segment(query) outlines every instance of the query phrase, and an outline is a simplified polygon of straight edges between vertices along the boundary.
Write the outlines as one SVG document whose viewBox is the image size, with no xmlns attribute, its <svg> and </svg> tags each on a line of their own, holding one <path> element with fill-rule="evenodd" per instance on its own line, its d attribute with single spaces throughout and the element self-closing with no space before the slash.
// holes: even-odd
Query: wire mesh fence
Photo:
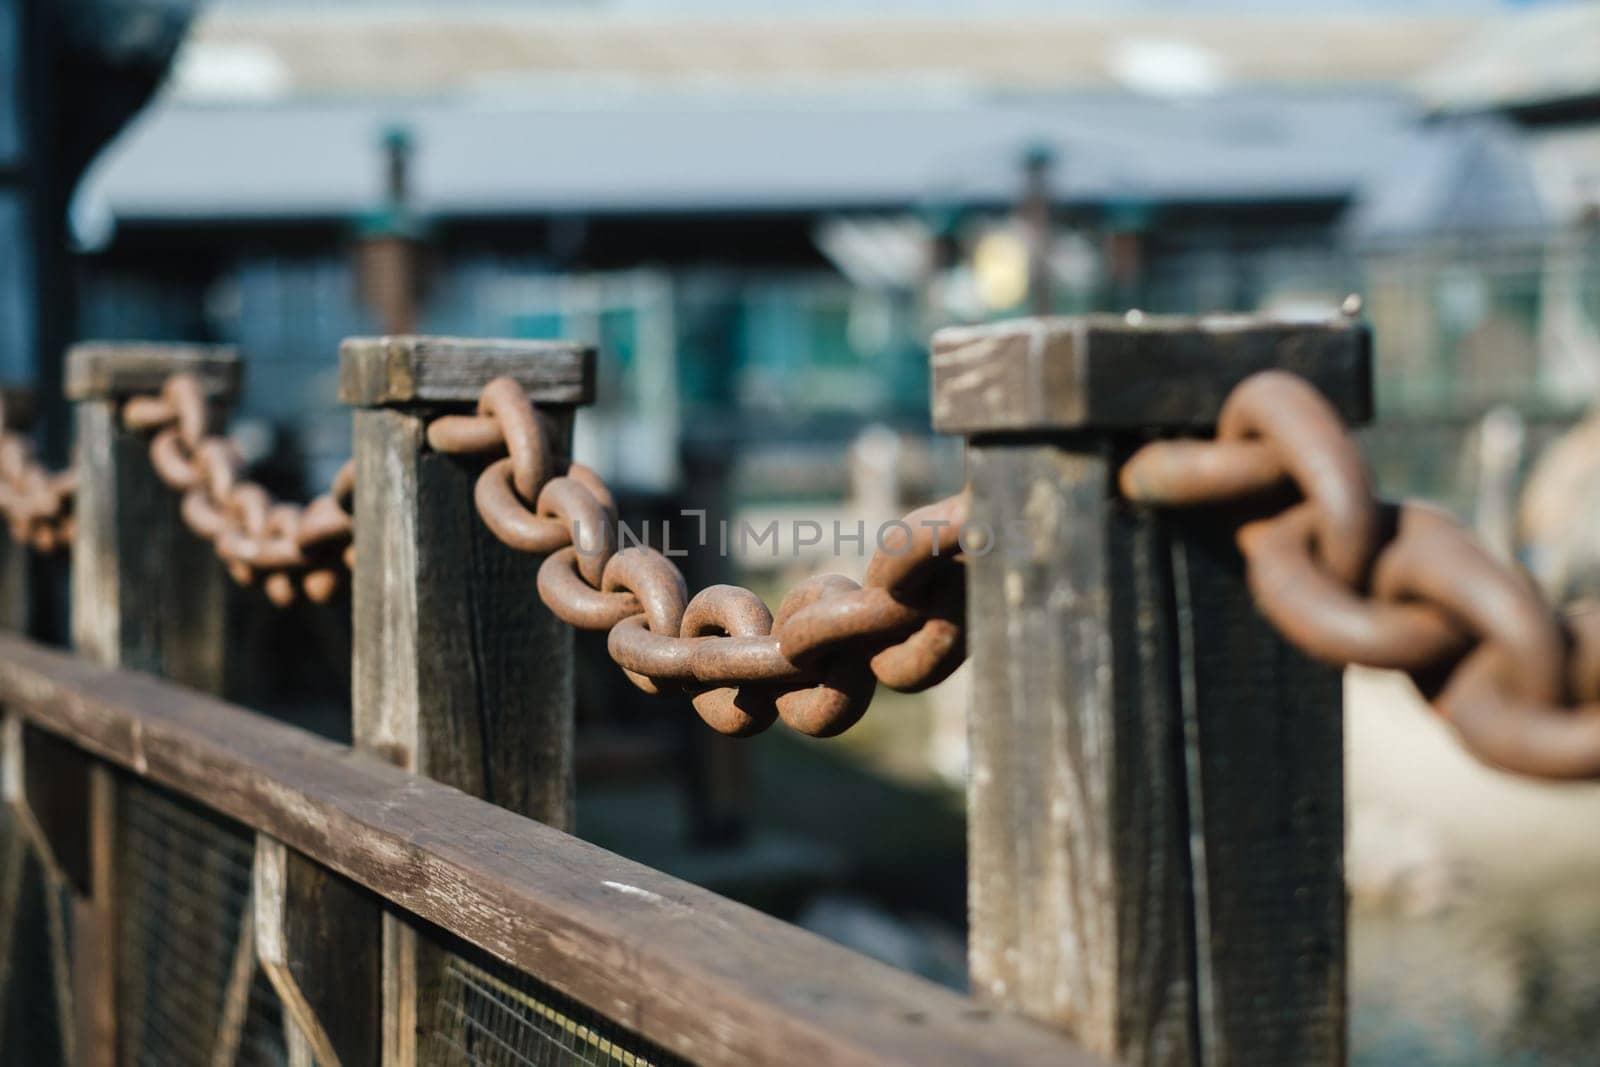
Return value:
<svg viewBox="0 0 1600 1067">
<path fill-rule="evenodd" d="M 123 1064 L 158 1067 L 186 1064 L 279 1065 L 287 1062 L 280 1005 L 255 958 L 251 901 L 254 838 L 248 831 L 171 795 L 142 784 L 124 782 L 119 795 L 118 859 L 119 1031 Z"/>
<path fill-rule="evenodd" d="M 440 1067 L 675 1067 L 685 1061 L 525 975 L 483 957 L 451 954 L 430 1029 L 420 1046 L 425 1062 Z"/>
<path fill-rule="evenodd" d="M 64 1004 L 58 993 L 67 976 L 60 959 L 64 957 L 66 932 L 62 919 L 63 889 L 51 886 L 9 808 L 0 806 L 0 1067 L 46 1067 L 66 1062 L 59 1013 Z"/>
</svg>

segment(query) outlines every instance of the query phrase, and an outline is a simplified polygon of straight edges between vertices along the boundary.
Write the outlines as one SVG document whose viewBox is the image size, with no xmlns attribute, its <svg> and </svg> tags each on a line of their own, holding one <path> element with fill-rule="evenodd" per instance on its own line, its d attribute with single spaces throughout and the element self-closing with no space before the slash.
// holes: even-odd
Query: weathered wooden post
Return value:
<svg viewBox="0 0 1600 1067">
<path fill-rule="evenodd" d="M 355 407 L 354 454 L 356 462 L 353 705 L 355 743 L 401 765 L 562 829 L 572 828 L 573 634 L 540 603 L 534 581 L 541 559 L 513 551 L 495 540 L 474 509 L 473 485 L 491 457 L 443 455 L 427 448 L 425 426 L 438 415 L 471 412 L 483 386 L 499 376 L 513 377 L 552 416 L 559 430 L 557 447 L 569 447 L 573 407 L 593 399 L 593 349 L 560 342 L 483 341 L 420 337 L 347 340 L 341 350 L 340 400 Z M 442 954 L 401 917 L 389 913 L 384 919 L 384 1063 L 412 1065 L 418 1061 L 417 1035 L 437 999 Z"/>
<path fill-rule="evenodd" d="M 1279 367 L 1308 377 L 1353 422 L 1370 417 L 1369 333 L 1353 319 L 1296 325 L 1242 317 L 1191 319 L 1091 317 L 1026 320 L 940 332 L 932 349 L 935 428 L 968 437 L 973 526 L 968 540 L 970 645 L 976 688 L 970 723 L 969 834 L 970 969 L 975 994 L 1063 1028 L 1102 1054 L 1134 1064 L 1338 1064 L 1346 1057 L 1341 675 L 1289 648 L 1252 608 L 1228 517 L 1213 511 L 1160 513 L 1131 506 L 1117 494 L 1118 465 L 1136 446 L 1155 435 L 1210 432 L 1228 390 L 1252 372 Z"/>
<path fill-rule="evenodd" d="M 239 365 L 233 350 L 206 346 L 139 344 L 82 344 L 69 352 L 66 392 L 76 404 L 78 481 L 72 581 L 72 636 L 78 651 L 102 663 L 156 673 L 216 694 L 224 691 L 228 580 L 208 547 L 181 524 L 178 499 L 158 478 L 149 461 L 147 439 L 121 427 L 122 402 L 135 393 L 157 393 L 170 373 L 193 372 L 207 398 L 227 401 L 238 391 Z M 73 904 L 72 934 L 77 1063 L 109 1064 L 118 1060 L 115 886 L 116 781 L 108 766 L 95 763 L 61 768 L 55 779 L 86 778 L 88 796 L 82 881 Z M 58 745 L 60 759 L 83 759 L 74 751 Z"/>
</svg>

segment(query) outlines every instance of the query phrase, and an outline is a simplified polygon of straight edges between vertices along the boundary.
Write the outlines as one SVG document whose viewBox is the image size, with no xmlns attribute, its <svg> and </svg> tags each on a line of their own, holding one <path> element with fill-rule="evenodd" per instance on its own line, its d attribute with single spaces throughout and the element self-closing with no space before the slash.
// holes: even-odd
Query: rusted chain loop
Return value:
<svg viewBox="0 0 1600 1067">
<path fill-rule="evenodd" d="M 880 538 L 880 546 L 868 563 L 864 585 L 885 588 L 899 597 L 926 585 L 927 576 L 960 552 L 960 532 L 969 519 L 970 495 L 963 492 L 911 511 Z"/>
<path fill-rule="evenodd" d="M 1553 778 L 1600 778 L 1600 614 L 1560 621 L 1524 573 L 1498 563 L 1449 517 L 1422 504 L 1382 505 L 1372 496 L 1370 476 L 1332 408 L 1305 383 L 1276 371 L 1243 382 L 1225 402 L 1216 442 L 1154 442 L 1134 454 L 1119 476 L 1126 495 L 1156 504 L 1218 503 L 1280 487 L 1275 461 L 1306 499 L 1266 518 L 1247 519 L 1236 532 L 1252 592 L 1262 612 L 1290 642 L 1329 662 L 1405 669 L 1474 755 L 1505 770 Z"/>
<path fill-rule="evenodd" d="M 1370 475 L 1359 448 L 1328 401 L 1307 382 L 1286 372 L 1266 371 L 1246 379 L 1230 393 L 1218 418 L 1217 443 L 1228 448 L 1213 454 L 1198 442 L 1155 442 L 1144 447 L 1125 464 L 1118 478 L 1122 489 L 1130 498 L 1157 505 L 1216 502 L 1226 497 L 1199 495 L 1200 488 L 1257 491 L 1276 482 L 1266 479 L 1268 464 L 1260 453 L 1237 449 L 1236 444 L 1258 442 L 1271 448 L 1273 456 L 1307 500 L 1316 505 L 1317 553 L 1332 573 L 1351 589 L 1363 589 L 1378 545 L 1379 518 Z M 1230 458 L 1243 467 L 1237 477 L 1223 478 L 1216 471 Z"/>
<path fill-rule="evenodd" d="M 537 576 L 537 586 L 541 599 L 557 617 L 574 626 L 587 630 L 609 630 L 624 619 L 642 613 L 643 609 L 637 597 L 629 590 L 607 592 L 593 587 L 579 574 L 579 558 L 575 547 L 568 546 L 555 551 L 541 563 Z"/>
<path fill-rule="evenodd" d="M 14 483 L 24 476 L 34 463 L 34 449 L 31 440 L 15 434 L 7 433 L 0 437 L 0 477 L 9 482 Z"/>
<path fill-rule="evenodd" d="M 13 540 L 42 553 L 54 552 L 70 542 L 74 527 L 72 512 L 76 489 L 75 478 L 70 470 L 52 473 L 38 462 L 32 441 L 18 433 L 0 430 L 0 511 Z"/>
<path fill-rule="evenodd" d="M 606 592 L 629 591 L 639 599 L 643 612 L 620 621 L 608 636 L 608 651 L 638 688 L 650 693 L 661 693 L 663 681 L 681 681 L 693 678 L 690 660 L 693 643 L 678 636 L 688 599 L 685 581 L 680 571 L 657 550 L 633 546 L 615 554 L 605 568 L 601 589 Z"/>
<path fill-rule="evenodd" d="M 242 585 L 259 581 L 269 599 L 282 607 L 294 601 L 302 584 L 311 599 L 322 603 L 331 597 L 342 581 L 338 564 L 348 567 L 353 555 L 349 507 L 354 491 L 353 463 L 343 465 L 330 492 L 308 511 L 293 504 L 276 502 L 264 488 L 243 478 L 243 462 L 231 440 L 211 433 L 212 414 L 196 377 L 182 372 L 168 377 L 157 396 L 133 396 L 122 407 L 122 422 L 128 429 L 152 433 L 149 458 L 161 481 L 181 494 L 180 515 L 193 533 L 211 542 L 231 577 Z"/>
<path fill-rule="evenodd" d="M 197 463 L 182 442 L 179 432 L 175 427 L 169 427 L 157 433 L 150 443 L 150 460 L 157 476 L 168 488 L 181 493 L 200 484 L 202 476 Z"/>
<path fill-rule="evenodd" d="M 255 551 L 255 542 L 264 532 L 271 500 L 264 489 L 254 483 L 244 482 L 234 487 L 223 504 L 221 511 L 224 518 L 224 527 L 214 542 L 218 554 L 237 584 L 248 585 L 257 573 L 250 561 Z"/>
<path fill-rule="evenodd" d="M 475 484 L 474 499 L 479 514 L 495 536 L 513 549 L 534 554 L 547 554 L 570 543 L 571 538 L 566 523 L 558 519 L 539 515 L 519 497 L 513 484 L 514 472 L 512 460 L 508 457 L 494 461 L 482 473 Z"/>
<path fill-rule="evenodd" d="M 438 452 L 449 454 L 495 454 L 505 451 L 504 436 L 498 421 L 491 417 L 476 414 L 439 416 L 427 426 L 427 439 L 430 447 Z"/>
<path fill-rule="evenodd" d="M 1498 563 L 1448 516 L 1429 506 L 1409 502 L 1401 506 L 1397 536 L 1386 545 L 1373 571 L 1373 596 L 1384 601 L 1416 600 L 1445 613 L 1482 643 L 1503 647 L 1518 696 L 1535 701 L 1556 702 L 1565 699 L 1566 641 L 1559 619 L 1525 576 Z"/>
<path fill-rule="evenodd" d="M 776 641 L 770 637 L 773 617 L 760 598 L 747 589 L 728 585 L 713 585 L 701 591 L 689 602 L 681 624 L 681 637 L 698 640 L 690 652 L 690 669 L 696 683 L 691 701 L 701 719 L 718 732 L 730 736 L 748 736 L 765 730 L 777 719 L 776 690 L 760 683 L 794 678 L 800 672 L 779 654 Z"/>
<path fill-rule="evenodd" d="M 180 515 L 188 528 L 198 536 L 212 542 L 220 536 L 226 526 L 226 519 L 203 488 L 195 487 L 185 492 L 181 498 Z"/>
<path fill-rule="evenodd" d="M 181 372 L 169 376 L 163 385 L 162 396 L 172 407 L 179 436 L 186 449 L 191 453 L 198 449 L 202 441 L 206 437 L 210 421 L 210 413 L 199 380 L 191 373 Z"/>
<path fill-rule="evenodd" d="M 488 383 L 482 390 L 478 403 L 478 414 L 494 418 L 499 426 L 513 471 L 512 482 L 519 496 L 528 503 L 534 502 L 541 488 L 552 474 L 550 456 L 543 425 L 525 391 L 513 378 L 499 377 Z"/>
<path fill-rule="evenodd" d="M 250 556 L 246 561 L 258 568 L 269 570 L 299 569 L 305 565 L 306 560 L 297 540 L 301 509 L 297 505 L 278 503 L 269 508 L 267 520 L 259 537 L 252 540 L 249 550 Z"/>
<path fill-rule="evenodd" d="M 302 578 L 301 587 L 310 601 L 317 604 L 325 604 L 330 602 L 336 594 L 342 583 L 339 571 L 329 566 L 308 570 Z"/>
<path fill-rule="evenodd" d="M 1313 554 L 1316 520 L 1314 506 L 1303 503 L 1271 518 L 1245 524 L 1236 535 L 1240 551 L 1248 562 L 1247 581 L 1258 608 L 1287 639 L 1318 659 L 1338 665 L 1356 663 L 1377 668 L 1414 671 L 1460 657 L 1471 645 L 1471 635 L 1444 614 L 1427 604 L 1408 602 L 1377 602 L 1353 593 L 1323 568 Z M 1388 522 L 1395 524 L 1394 508 L 1389 509 Z"/>
<path fill-rule="evenodd" d="M 551 455 L 544 419 L 537 413 L 523 388 L 511 377 L 498 377 L 484 386 L 479 397 L 476 416 L 445 416 L 433 421 L 427 431 L 430 446 L 441 452 L 494 452 L 504 449 L 511 463 L 513 487 L 525 503 L 532 504 L 545 481 L 553 474 Z"/>
<path fill-rule="evenodd" d="M 964 634 L 966 602 L 965 569 L 958 556 L 961 533 L 970 516 L 970 494 L 965 491 L 911 512 L 896 526 L 870 562 L 866 574 L 866 585 L 886 588 L 894 597 L 920 611 L 924 620 L 911 634 L 875 653 L 870 660 L 874 673 L 882 684 L 902 692 L 919 692 L 949 677 L 965 658 Z"/>
<path fill-rule="evenodd" d="M 1522 692 L 1509 651 L 1496 643 L 1485 643 L 1459 664 L 1433 702 L 1445 720 L 1455 729 L 1464 745 L 1484 761 L 1510 772 L 1560 780 L 1590 780 L 1600 777 L 1600 701 L 1568 707 L 1529 697 Z M 1579 641 L 1591 648 L 1600 636 L 1586 626 Z"/>
<path fill-rule="evenodd" d="M 1346 431 L 1335 409 L 1313 386 L 1297 376 L 1279 371 L 1267 371 L 1248 378 L 1230 393 L 1218 417 L 1218 439 L 1224 441 L 1261 438 L 1276 446 L 1279 458 L 1304 496 L 1317 506 L 1318 553 L 1334 574 L 1353 588 L 1361 588 L 1378 547 L 1379 520 L 1374 487 L 1360 447 Z"/>
<path fill-rule="evenodd" d="M 887 589 L 879 587 L 860 587 L 851 582 L 852 588 L 837 590 L 796 611 L 774 626 L 783 655 L 793 662 L 804 664 L 824 650 L 869 639 L 882 643 L 903 638 L 923 621 L 923 612 L 895 598 Z"/>
<path fill-rule="evenodd" d="M 331 493 L 314 498 L 303 511 L 296 534 L 296 542 L 302 550 L 309 553 L 333 545 L 341 546 L 353 536 L 353 520 L 349 513 L 340 505 Z"/>
<path fill-rule="evenodd" d="M 345 569 L 353 568 L 353 517 L 351 513 L 355 487 L 354 461 L 346 461 L 336 474 L 329 492 L 314 498 L 302 512 L 295 536 L 296 543 L 310 562 L 300 584 L 309 600 L 319 604 L 330 602 L 343 583 L 341 569 L 326 562 L 329 558 L 341 561 Z"/>
<path fill-rule="evenodd" d="M 946 564 L 948 578 L 931 583 L 926 598 L 920 608 L 924 620 L 910 635 L 874 653 L 868 663 L 878 681 L 891 689 L 908 693 L 920 692 L 940 683 L 956 670 L 966 658 L 965 628 L 966 596 L 964 565 L 952 561 Z"/>
<path fill-rule="evenodd" d="M 815 737 L 833 737 L 854 725 L 866 711 L 874 694 L 876 680 L 866 657 L 852 654 L 850 648 L 825 649 L 821 647 L 805 666 L 807 673 L 801 683 L 788 686 L 776 699 L 777 712 L 785 725 L 799 733 Z M 783 599 L 773 625 L 774 632 L 782 631 L 795 616 L 826 600 L 850 595 L 860 589 L 853 580 L 838 574 L 821 574 L 798 583 Z"/>
<path fill-rule="evenodd" d="M 599 586 L 605 566 L 616 552 L 616 515 L 602 504 L 581 480 L 566 476 L 550 479 L 539 493 L 537 509 L 541 520 L 558 522 L 563 528 L 567 542 L 577 549 L 579 570 L 587 582 Z"/>
<path fill-rule="evenodd" d="M 1275 448 L 1261 441 L 1204 441 L 1180 439 L 1160 442 L 1158 447 L 1145 447 L 1128 460 L 1119 471 L 1120 488 L 1125 496 L 1149 504 L 1170 507 L 1212 503 L 1256 495 L 1286 485 L 1290 477 Z"/>
<path fill-rule="evenodd" d="M 611 524 L 614 528 L 618 513 L 615 499 L 610 489 L 595 471 L 585 465 L 574 462 L 569 464 L 564 476 L 582 485 L 593 497 L 598 504 L 611 517 Z"/>
<path fill-rule="evenodd" d="M 240 478 L 243 462 L 237 449 L 232 442 L 224 438 L 207 438 L 193 453 L 192 463 L 198 473 L 200 482 L 212 501 L 218 503 L 226 501 Z"/>
<path fill-rule="evenodd" d="M 348 512 L 353 504 L 356 485 L 356 475 L 354 459 L 345 462 L 336 473 L 331 490 L 331 494 L 338 505 Z"/>
<path fill-rule="evenodd" d="M 704 592 L 690 608 L 682 575 L 661 553 L 641 548 L 615 551 L 616 511 L 613 495 L 594 471 L 574 462 L 561 474 L 552 423 L 507 379 L 481 396 L 477 415 L 438 418 L 428 426 L 428 441 L 438 452 L 507 453 L 488 464 L 474 486 L 475 506 L 493 535 L 513 549 L 547 555 L 538 572 L 539 596 L 559 618 L 585 629 L 608 630 L 608 649 L 633 682 L 649 693 L 686 688 L 706 721 L 724 732 L 744 734 L 766 727 L 775 714 L 800 732 L 829 737 L 859 719 L 879 677 L 898 688 L 918 690 L 946 676 L 964 658 L 964 572 L 957 551 L 968 504 L 965 494 L 912 513 L 902 536 L 889 535 L 883 557 L 868 568 L 874 587 L 866 589 L 841 576 L 823 576 L 797 586 L 780 606 L 776 623 L 753 592 L 722 586 Z M 534 441 L 542 449 L 537 480 L 526 476 Z"/>
<path fill-rule="evenodd" d="M 178 416 L 173 404 L 164 396 L 133 396 L 123 404 L 121 415 L 123 426 L 130 431 L 138 433 L 150 433 L 167 428 L 176 423 Z"/>
</svg>

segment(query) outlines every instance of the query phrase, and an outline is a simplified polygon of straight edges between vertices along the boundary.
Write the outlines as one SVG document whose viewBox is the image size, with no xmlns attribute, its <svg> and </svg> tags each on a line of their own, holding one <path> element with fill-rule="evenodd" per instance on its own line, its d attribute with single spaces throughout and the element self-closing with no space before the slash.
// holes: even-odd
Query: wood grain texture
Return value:
<svg viewBox="0 0 1600 1067">
<path fill-rule="evenodd" d="M 258 835 L 253 882 L 257 955 L 289 1018 L 316 1061 L 326 1067 L 368 1067 L 379 1061 L 379 912 L 373 897 L 266 835 Z"/>
<path fill-rule="evenodd" d="M 1213 426 L 1228 391 L 1247 376 L 1270 367 L 1294 371 L 1318 386 L 1350 423 L 1364 422 L 1371 417 L 1371 331 L 1361 320 L 1340 316 L 1318 323 L 1287 322 L 1257 316 L 1147 317 L 1131 322 L 1121 316 L 1088 316 L 1018 319 L 985 326 L 947 328 L 934 334 L 931 357 L 933 425 L 941 432 L 967 434 L 1056 430 L 1164 428 L 1206 430 Z"/>
<path fill-rule="evenodd" d="M 360 407 L 438 403 L 470 404 L 476 401 L 483 385 L 497 376 L 510 376 L 522 386 L 536 403 L 578 405 L 593 403 L 595 349 L 589 345 L 553 340 L 507 340 L 414 336 L 345 339 L 340 348 L 339 400 L 344 404 Z"/>
<path fill-rule="evenodd" d="M 1204 849 L 1192 854 L 1197 929 L 1202 932 L 1200 1020 L 1207 1064 L 1343 1064 L 1346 1060 L 1346 898 L 1343 871 L 1344 824 L 1342 682 L 1340 670 L 1311 660 L 1282 641 L 1244 593 L 1243 562 L 1234 547 L 1229 515 L 1174 516 L 1163 524 L 1169 538 L 1177 597 L 1173 626 L 1180 636 L 1179 666 L 1183 679 L 1192 836 Z"/>
<path fill-rule="evenodd" d="M 976 691 L 970 730 L 969 891 L 972 984 L 979 995 L 1061 1026 L 1096 1051 L 1132 1064 L 1337 1064 L 1345 1059 L 1345 969 L 1341 706 L 1338 674 L 1289 649 L 1252 609 L 1226 517 L 1166 519 L 1117 502 L 1110 450 L 992 441 L 970 451 L 975 516 L 1002 534 L 994 551 L 970 561 L 970 640 Z"/>
<path fill-rule="evenodd" d="M 92 754 L 174 790 L 272 837 L 411 913 L 460 937 L 678 1054 L 703 1063 L 968 1064 L 978 1062 L 1081 1064 L 1099 1062 L 1059 1035 L 999 1013 L 771 918 L 373 757 L 151 677 L 108 669 L 8 634 L 0 637 L 0 702 Z"/>
<path fill-rule="evenodd" d="M 1161 624 L 1168 580 L 1161 546 L 1150 530 L 1106 503 L 1112 465 L 1105 455 L 1038 444 L 970 450 L 973 515 L 998 533 L 992 550 L 969 559 L 969 646 L 976 692 L 969 727 L 969 850 L 970 972 L 975 995 L 1063 1028 L 1092 1049 L 1122 1063 L 1177 1064 L 1199 1063 L 1183 782 L 1169 634 Z"/>
<path fill-rule="evenodd" d="M 973 985 L 983 996 L 1064 1028 L 1098 1052 L 1137 1064 L 1343 1063 L 1346 1037 L 1341 705 L 1338 675 L 1291 650 L 1253 608 L 1232 534 L 1240 516 L 1216 508 L 1167 513 L 1135 508 L 1119 497 L 1115 473 L 1128 454 L 1154 432 L 1209 431 L 1229 388 L 1249 373 L 1274 367 L 1306 375 L 1354 422 L 1370 414 L 1367 329 L 1350 318 L 1306 326 L 1245 318 L 1136 321 L 1092 318 L 1028 320 L 940 334 L 935 362 L 936 422 L 969 433 L 973 517 L 995 534 L 995 547 L 967 568 L 976 701 L 970 722 L 969 891 Z"/>
<path fill-rule="evenodd" d="M 224 693 L 228 680 L 226 622 L 237 594 L 211 549 L 181 522 L 178 497 L 160 482 L 150 464 L 146 440 L 121 428 L 114 401 L 98 400 L 77 404 L 79 458 L 72 582 L 72 629 L 75 648 L 104 662 L 147 671 L 211 692 Z"/>
<path fill-rule="evenodd" d="M 427 449 L 425 431 L 430 418 L 449 409 L 432 405 L 357 409 L 353 417 L 356 478 L 356 568 L 353 577 L 353 735 L 356 745 L 414 771 L 561 829 L 573 824 L 574 640 L 572 630 L 544 606 L 535 589 L 540 558 L 506 548 L 486 527 L 473 505 L 474 485 L 491 457 L 443 455 Z M 392 1067 L 417 1065 L 421 1028 L 434 1018 L 447 964 L 446 955 L 410 927 L 408 918 L 389 913 L 382 919 L 382 1062 Z M 453 360 L 440 352 L 400 350 L 414 357 L 408 372 Z M 570 441 L 571 409 L 555 412 L 556 445 L 564 449 Z M 507 367 L 528 364 L 526 354 L 496 360 Z M 476 391 L 494 376 L 478 362 Z M 347 347 L 341 367 L 360 364 Z"/>
<path fill-rule="evenodd" d="M 196 346 L 89 345 L 76 348 L 69 357 L 69 392 L 77 398 L 77 491 L 71 598 L 73 645 L 96 662 L 150 672 L 221 694 L 227 683 L 227 623 L 233 589 L 210 547 L 190 533 L 180 519 L 178 498 L 159 481 L 148 459 L 148 442 L 121 427 L 118 406 L 128 391 L 154 391 L 175 370 L 193 370 L 208 395 L 229 398 L 238 385 L 238 363 L 232 351 Z M 78 1053 L 86 1064 L 110 1064 L 116 1057 L 118 1009 L 116 870 L 118 787 L 109 768 L 89 768 L 88 840 L 90 885 L 71 902 Z"/>
<path fill-rule="evenodd" d="M 79 401 L 93 399 L 124 398 L 132 394 L 157 393 L 172 373 L 188 372 L 196 377 L 205 396 L 216 398 L 231 398 L 237 395 L 241 378 L 241 367 L 235 349 L 230 346 L 186 344 L 109 342 L 84 342 L 73 346 L 68 352 L 65 391 L 68 399 Z"/>
<path fill-rule="evenodd" d="M 359 744 L 403 766 L 563 829 L 572 822 L 573 638 L 571 628 L 557 620 L 537 597 L 535 579 L 541 559 L 503 546 L 484 525 L 472 504 L 473 487 L 485 459 L 440 455 L 424 448 L 425 415 L 406 411 L 360 410 L 354 416 L 358 493 L 356 505 L 357 569 L 353 580 L 355 641 L 353 669 L 354 736 Z M 564 437 L 570 418 L 556 422 Z"/>
</svg>

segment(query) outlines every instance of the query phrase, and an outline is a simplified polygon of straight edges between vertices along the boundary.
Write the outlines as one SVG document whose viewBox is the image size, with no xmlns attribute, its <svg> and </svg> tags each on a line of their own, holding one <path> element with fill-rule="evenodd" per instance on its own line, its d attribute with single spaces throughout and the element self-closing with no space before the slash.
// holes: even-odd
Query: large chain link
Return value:
<svg viewBox="0 0 1600 1067">
<path fill-rule="evenodd" d="M 965 492 L 911 513 L 887 533 L 866 572 L 864 585 L 838 574 L 817 575 L 800 583 L 780 602 L 776 617 L 750 589 L 715 585 L 689 597 L 684 576 L 662 552 L 641 545 L 618 549 L 614 496 L 594 471 L 559 457 L 552 425 L 512 379 L 498 379 L 484 387 L 475 413 L 434 419 L 426 431 L 431 448 L 446 453 L 499 454 L 475 483 L 475 504 L 488 528 L 509 547 L 547 556 L 536 575 L 539 594 L 555 615 L 579 628 L 606 632 L 609 654 L 637 686 L 647 692 L 686 691 L 702 720 L 721 733 L 747 737 L 780 720 L 793 729 L 818 738 L 836 735 L 860 720 L 878 683 L 906 692 L 921 690 L 947 677 L 964 660 L 965 581 L 957 537 L 968 514 Z"/>
<path fill-rule="evenodd" d="M 38 461 L 32 439 L 10 428 L 4 407 L 0 404 L 0 510 L 13 541 L 49 555 L 70 545 L 73 533 L 76 480 L 74 471 L 51 472 Z"/>
<path fill-rule="evenodd" d="M 150 460 L 160 481 L 182 495 L 180 513 L 187 528 L 212 544 L 234 580 L 243 585 L 259 583 L 273 603 L 283 607 L 293 603 L 301 591 L 314 602 L 328 602 L 346 579 L 352 560 L 354 465 L 347 462 L 335 479 L 332 490 L 304 506 L 276 501 L 262 486 L 243 477 L 243 462 L 231 440 L 215 432 L 214 415 L 195 376 L 181 372 L 168 378 L 158 395 L 132 396 L 122 408 L 122 422 L 129 430 L 150 435 Z"/>
<path fill-rule="evenodd" d="M 1525 573 L 1502 565 L 1447 515 L 1422 503 L 1379 501 L 1361 450 L 1330 403 L 1306 381 L 1285 372 L 1263 372 L 1240 383 L 1225 400 L 1215 440 L 1152 441 L 1134 454 L 1120 471 L 1121 492 L 1136 502 L 1171 507 L 1235 503 L 1242 506 L 1236 541 L 1247 563 L 1247 580 L 1260 610 L 1290 642 L 1325 662 L 1403 670 L 1476 756 L 1503 769 L 1550 779 L 1600 778 L 1600 613 L 1562 618 L 1546 603 Z"/>
<path fill-rule="evenodd" d="M 1134 454 L 1120 471 L 1121 490 L 1131 500 L 1161 507 L 1242 504 L 1236 538 L 1259 609 L 1290 641 L 1325 662 L 1404 670 L 1475 755 L 1504 769 L 1549 778 L 1600 778 L 1600 612 L 1560 617 L 1523 572 L 1502 566 L 1446 515 L 1422 503 L 1379 501 L 1362 453 L 1330 404 L 1309 383 L 1284 372 L 1265 372 L 1240 383 L 1223 406 L 1215 439 L 1153 441 Z M 718 584 L 689 597 L 681 571 L 657 550 L 641 546 L 617 550 L 614 497 L 594 470 L 559 458 L 550 422 L 510 378 L 485 386 L 475 415 L 442 417 L 428 425 L 428 443 L 440 452 L 499 454 L 475 484 L 475 505 L 491 532 L 512 548 L 547 556 L 536 577 L 540 597 L 558 617 L 582 629 L 607 631 L 610 655 L 644 692 L 686 691 L 703 720 L 720 732 L 744 737 L 779 720 L 809 736 L 834 736 L 861 718 L 878 683 L 909 693 L 939 682 L 963 661 L 965 585 L 958 537 L 969 510 L 965 492 L 912 512 L 894 526 L 869 564 L 863 585 L 837 573 L 814 576 L 791 589 L 774 614 L 748 589 Z M 244 477 L 235 447 L 212 429 L 212 414 L 194 377 L 179 373 L 157 395 L 131 397 L 122 411 L 126 427 L 151 434 L 150 459 L 161 481 L 182 494 L 182 516 L 242 584 L 259 581 L 275 604 L 332 598 L 352 567 L 353 464 L 342 467 L 331 491 L 303 507 L 281 503 Z M 45 552 L 59 548 L 71 538 L 73 476 L 40 467 L 27 438 L 5 429 L 0 412 L 0 506 L 15 540 Z"/>
</svg>

